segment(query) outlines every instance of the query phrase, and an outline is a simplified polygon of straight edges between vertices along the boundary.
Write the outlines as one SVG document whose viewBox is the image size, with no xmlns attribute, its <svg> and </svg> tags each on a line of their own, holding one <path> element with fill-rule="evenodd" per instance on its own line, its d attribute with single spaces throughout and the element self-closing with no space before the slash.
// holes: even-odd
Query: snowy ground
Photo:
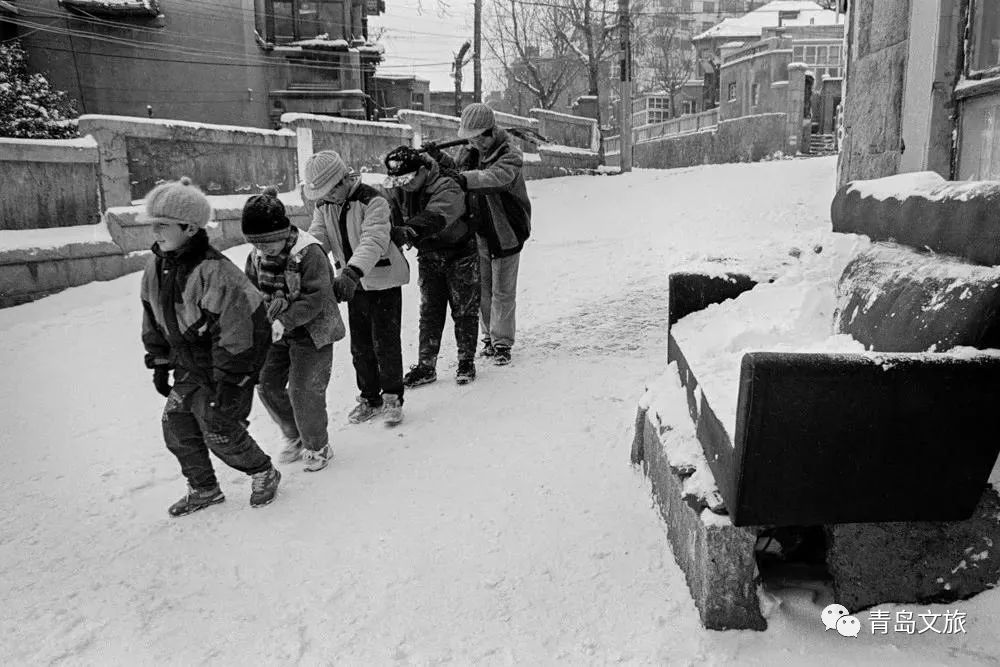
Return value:
<svg viewBox="0 0 1000 667">
<path fill-rule="evenodd" d="M 636 401 L 665 367 L 666 274 L 684 262 L 780 267 L 796 261 L 787 250 L 823 241 L 834 184 L 834 159 L 822 159 L 532 181 L 534 235 L 522 257 L 515 364 L 505 369 L 481 365 L 478 381 L 462 389 L 452 383 L 454 343 L 445 344 L 438 383 L 407 394 L 406 423 L 394 432 L 377 425 L 349 426 L 344 418 L 355 393 L 347 343 L 338 344 L 329 400 L 337 459 L 328 470 L 310 476 L 289 465 L 276 503 L 251 511 L 247 479 L 219 465 L 228 502 L 190 517 L 169 520 L 165 510 L 185 489 L 175 461 L 162 444 L 158 423 L 162 402 L 143 367 L 139 335 L 138 275 L 73 289 L 35 303 L 0 311 L 0 412 L 2 416 L 0 494 L 0 662 L 7 664 L 310 664 L 550 664 L 633 663 L 708 664 L 989 664 L 1000 654 L 994 632 L 1000 598 L 994 591 L 949 607 L 968 611 L 967 634 L 843 638 L 824 631 L 818 619 L 824 597 L 806 589 L 785 591 L 765 633 L 704 631 L 669 547 L 646 482 L 627 462 Z M 404 356 L 414 361 L 418 294 L 412 285 L 404 291 Z M 257 405 L 250 427 L 267 450 L 277 451 L 278 432 Z M 228 253 L 241 260 L 246 247 Z"/>
</svg>

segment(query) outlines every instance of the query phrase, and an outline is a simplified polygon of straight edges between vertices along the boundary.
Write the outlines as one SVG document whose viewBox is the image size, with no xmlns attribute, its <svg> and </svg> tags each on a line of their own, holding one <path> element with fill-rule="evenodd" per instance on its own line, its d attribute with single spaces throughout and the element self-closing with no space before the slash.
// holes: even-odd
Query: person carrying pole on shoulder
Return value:
<svg viewBox="0 0 1000 667">
<path fill-rule="evenodd" d="M 425 145 L 425 150 L 444 167 L 445 173 L 454 177 L 468 194 L 467 200 L 468 216 L 475 222 L 480 263 L 481 295 L 480 309 L 483 333 L 483 356 L 493 357 L 495 365 L 505 365 L 511 362 L 511 349 L 515 341 L 517 277 L 521 250 L 531 231 L 531 206 L 522 172 L 523 155 L 506 131 L 497 127 L 492 109 L 483 103 L 472 103 L 462 111 L 458 137 L 469 141 L 460 151 L 457 159 L 453 159 L 433 144 Z"/>
</svg>

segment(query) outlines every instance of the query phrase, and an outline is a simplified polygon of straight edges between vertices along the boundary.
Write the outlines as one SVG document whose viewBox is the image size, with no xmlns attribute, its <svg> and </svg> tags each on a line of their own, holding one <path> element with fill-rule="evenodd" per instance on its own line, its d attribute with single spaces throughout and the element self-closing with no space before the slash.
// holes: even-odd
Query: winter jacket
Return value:
<svg viewBox="0 0 1000 667">
<path fill-rule="evenodd" d="M 399 187 L 386 190 L 386 196 L 392 205 L 394 214 L 399 214 L 398 224 L 410 226 L 419 234 L 415 244 L 419 253 L 458 250 L 468 248 L 474 233 L 471 222 L 465 215 L 465 195 L 460 186 L 454 179 L 442 175 L 440 166 L 432 162 L 423 185 L 417 192 L 408 192 Z"/>
<path fill-rule="evenodd" d="M 315 237 L 299 230 L 296 242 L 290 251 L 284 277 L 288 292 L 289 307 L 276 318 L 282 323 L 288 336 L 294 337 L 303 333 L 308 334 L 317 350 L 341 339 L 347 334 L 332 288 L 333 270 L 320 242 Z M 259 287 L 260 263 L 263 254 L 255 248 L 247 257 L 245 272 L 255 287 Z"/>
<path fill-rule="evenodd" d="M 146 365 L 151 368 L 159 364 L 168 364 L 176 370 L 186 371 L 187 379 L 209 387 L 223 381 L 245 387 L 256 382 L 270 343 L 270 330 L 263 298 L 240 269 L 211 245 L 205 232 L 201 230 L 184 246 L 172 252 L 161 252 L 156 244 L 142 276 L 141 297 L 144 312 L 142 340 L 146 350 Z"/>
<path fill-rule="evenodd" d="M 317 204 L 308 233 L 319 241 L 326 252 L 332 252 L 336 269 L 341 272 L 348 265 L 352 266 L 362 274 L 361 286 L 366 290 L 383 290 L 409 283 L 409 265 L 399 248 L 390 239 L 391 220 L 390 205 L 383 195 L 374 188 L 359 181 L 355 184 L 343 205 Z"/>
<path fill-rule="evenodd" d="M 463 147 L 456 160 L 442 153 L 441 164 L 446 167 L 459 169 L 466 180 L 468 195 L 467 204 L 469 216 L 477 222 L 477 233 L 485 238 L 492 258 L 502 258 L 520 252 L 531 231 L 530 223 L 531 207 L 522 173 L 523 159 L 521 150 L 514 145 L 506 132 L 496 127 L 493 131 L 495 141 L 487 153 L 481 157 L 478 150 L 469 146 Z"/>
</svg>

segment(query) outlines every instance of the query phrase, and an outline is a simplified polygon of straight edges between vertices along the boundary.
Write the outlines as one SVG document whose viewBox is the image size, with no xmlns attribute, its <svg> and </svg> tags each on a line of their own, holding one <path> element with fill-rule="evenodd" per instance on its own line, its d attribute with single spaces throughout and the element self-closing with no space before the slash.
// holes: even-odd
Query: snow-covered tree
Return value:
<svg viewBox="0 0 1000 667">
<path fill-rule="evenodd" d="M 63 92 L 54 90 L 43 74 L 29 72 L 25 53 L 18 41 L 5 44 L 0 43 L 0 137 L 25 138 L 70 138 L 78 135 L 75 125 L 70 121 L 78 116 L 74 102 Z"/>
</svg>

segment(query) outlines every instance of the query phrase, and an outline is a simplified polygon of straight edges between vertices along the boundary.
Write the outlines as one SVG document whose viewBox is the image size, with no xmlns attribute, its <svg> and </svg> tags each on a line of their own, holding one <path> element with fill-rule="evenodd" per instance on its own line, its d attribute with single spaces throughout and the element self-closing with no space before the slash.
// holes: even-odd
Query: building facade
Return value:
<svg viewBox="0 0 1000 667">
<path fill-rule="evenodd" d="M 374 116 L 374 76 L 383 48 L 367 40 L 367 13 L 382 10 L 378 2 L 361 0 L 207 0 L 197 3 L 181 0 L 17 0 L 17 16 L 5 20 L 14 26 L 34 69 L 47 72 L 53 85 L 75 98 L 82 113 L 143 116 L 261 127 L 275 127 L 282 113 L 295 111 L 361 118 Z"/>
<path fill-rule="evenodd" d="M 379 118 L 392 118 L 400 109 L 408 109 L 422 111 L 429 111 L 431 104 L 430 81 L 413 75 L 380 74 L 374 77 L 375 89 L 375 98 Z"/>
<path fill-rule="evenodd" d="M 847 78 L 845 84 L 843 141 L 838 173 L 840 182 L 879 177 L 905 172 L 929 170 L 956 180 L 1000 180 L 1000 48 L 1000 4 L 983 0 L 852 0 L 849 7 Z"/>
</svg>

